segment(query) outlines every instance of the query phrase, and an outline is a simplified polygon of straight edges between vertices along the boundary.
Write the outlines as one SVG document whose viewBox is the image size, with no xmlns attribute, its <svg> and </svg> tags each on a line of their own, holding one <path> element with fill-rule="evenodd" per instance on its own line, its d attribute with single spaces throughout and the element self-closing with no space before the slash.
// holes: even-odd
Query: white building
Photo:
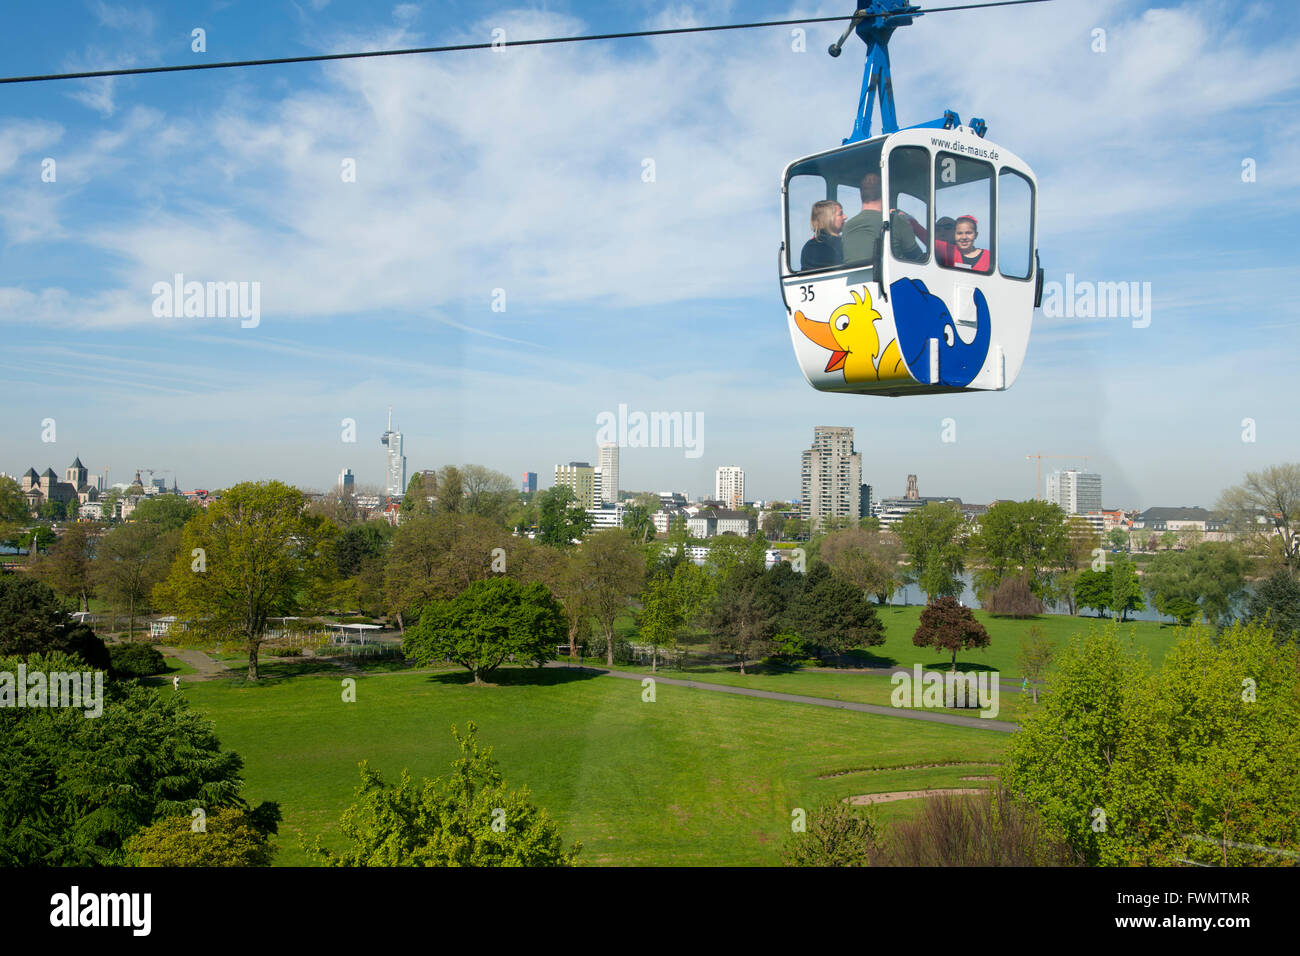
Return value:
<svg viewBox="0 0 1300 956">
<path fill-rule="evenodd" d="M 343 493 L 349 493 L 353 491 L 355 486 L 355 479 L 353 474 L 350 469 L 345 467 L 341 472 L 338 479 L 337 486 L 338 490 Z"/>
<path fill-rule="evenodd" d="M 1069 515 L 1102 511 L 1102 479 L 1100 474 L 1082 472 L 1072 469 L 1049 474 L 1046 483 L 1046 500 L 1057 504 Z"/>
<path fill-rule="evenodd" d="M 744 472 L 739 466 L 721 466 L 716 470 L 715 483 L 715 499 L 720 501 L 729 509 L 738 509 L 744 501 Z"/>
<path fill-rule="evenodd" d="M 619 492 L 619 446 L 615 443 L 603 443 L 599 446 L 598 453 L 597 469 L 600 475 L 600 486 L 597 500 L 609 504 L 614 504 L 618 502 Z"/>
<path fill-rule="evenodd" d="M 619 504 L 608 504 L 598 507 L 586 509 L 587 513 L 592 519 L 591 530 L 595 531 L 610 528 L 617 528 L 623 526 L 624 507 Z"/>
</svg>

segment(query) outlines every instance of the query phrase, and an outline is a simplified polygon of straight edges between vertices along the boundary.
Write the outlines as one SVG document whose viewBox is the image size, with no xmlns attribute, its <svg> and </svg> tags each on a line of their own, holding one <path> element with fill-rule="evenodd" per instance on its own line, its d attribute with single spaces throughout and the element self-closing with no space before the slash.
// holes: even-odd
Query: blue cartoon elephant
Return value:
<svg viewBox="0 0 1300 956">
<path fill-rule="evenodd" d="M 960 387 L 968 385 L 980 371 L 986 359 L 991 339 L 991 321 L 986 300 L 980 289 L 975 289 L 973 297 L 976 310 L 976 336 L 968 346 L 958 336 L 955 322 L 947 306 L 941 298 L 929 292 L 922 280 L 900 279 L 890 285 L 890 301 L 893 311 L 901 353 L 916 380 L 923 383 Z M 930 382 L 930 339 L 938 341 L 938 382 Z"/>
</svg>

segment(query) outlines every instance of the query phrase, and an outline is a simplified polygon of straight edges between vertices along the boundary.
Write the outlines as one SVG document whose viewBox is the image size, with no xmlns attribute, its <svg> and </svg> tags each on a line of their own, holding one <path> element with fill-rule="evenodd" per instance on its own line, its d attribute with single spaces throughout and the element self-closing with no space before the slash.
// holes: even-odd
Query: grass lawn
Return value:
<svg viewBox="0 0 1300 956">
<path fill-rule="evenodd" d="M 165 674 L 169 677 L 173 675 L 189 675 L 197 673 L 196 669 L 182 660 L 173 656 L 164 655 L 164 660 L 167 666 Z"/>
<path fill-rule="evenodd" d="M 352 800 L 363 758 L 392 781 L 406 767 L 418 778 L 445 774 L 456 752 L 449 726 L 477 721 L 481 742 L 492 747 L 509 786 L 529 786 L 535 802 L 557 819 L 567 840 L 582 840 L 586 864 L 775 864 L 795 807 L 810 810 L 822 801 L 868 792 L 985 785 L 960 778 L 991 773 L 1010 738 L 1005 734 L 659 685 L 655 704 L 642 703 L 640 683 L 606 677 L 585 677 L 557 670 L 514 669 L 497 672 L 497 687 L 473 688 L 464 672 L 396 672 L 357 675 L 356 703 L 342 703 L 339 672 L 289 676 L 252 687 L 228 680 L 184 684 L 183 693 L 215 722 L 221 741 L 244 757 L 245 799 L 280 801 L 283 812 L 278 865 L 300 865 L 311 862 L 298 846 L 299 835 L 338 846 L 338 815 Z M 881 820 L 914 811 L 917 800 L 879 806 Z M 872 769 L 955 763 L 962 765 L 867 772 Z"/>
</svg>

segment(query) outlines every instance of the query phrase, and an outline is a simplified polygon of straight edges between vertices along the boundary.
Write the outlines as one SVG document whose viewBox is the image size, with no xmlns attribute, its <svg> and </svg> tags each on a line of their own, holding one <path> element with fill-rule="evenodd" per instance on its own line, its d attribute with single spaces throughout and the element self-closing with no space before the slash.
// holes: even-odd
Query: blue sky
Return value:
<svg viewBox="0 0 1300 956">
<path fill-rule="evenodd" d="M 1036 316 L 1024 370 L 1007 393 L 889 399 L 824 395 L 807 388 L 795 364 L 774 271 L 780 235 L 779 176 L 787 161 L 838 144 L 851 128 L 863 57 L 859 43 L 835 61 L 823 53 L 835 25 L 808 26 L 806 52 L 795 52 L 789 28 L 539 48 L 0 87 L 0 470 L 61 469 L 76 456 L 117 482 L 141 467 L 172 470 L 186 488 L 273 477 L 322 489 L 347 465 L 361 482 L 381 482 L 385 410 L 405 434 L 410 470 L 472 461 L 549 484 L 555 463 L 595 458 L 596 415 L 619 408 L 703 414 L 703 456 L 689 459 L 681 449 L 623 449 L 622 487 L 709 492 L 717 465 L 743 466 L 751 498 L 797 495 L 799 458 L 817 424 L 854 425 L 866 477 L 882 494 L 900 494 L 910 472 L 923 492 L 979 501 L 1033 496 L 1035 466 L 1025 454 L 1067 455 L 1103 474 L 1107 507 L 1210 504 L 1249 470 L 1300 458 L 1296 379 L 1295 221 L 1300 204 L 1297 26 L 1276 4 L 1214 2 L 1155 4 L 1061 0 L 1036 7 L 932 15 L 899 32 L 891 45 L 900 121 L 923 122 L 950 108 L 988 120 L 989 138 L 1032 164 L 1040 181 L 1040 254 L 1051 279 L 1151 282 L 1152 322 Z M 6 75 L 491 40 L 498 26 L 508 39 L 846 13 L 851 4 L 435 3 L 385 5 L 337 1 L 141 4 L 75 0 L 0 11 L 0 47 Z M 178 272 L 190 279 L 261 282 L 261 322 L 154 317 L 151 287 Z M 192 28 L 206 29 L 207 53 L 191 52 Z M 357 443 L 342 442 L 342 419 L 356 419 Z M 56 420 L 56 443 L 40 441 L 45 418 Z M 957 441 L 942 442 L 943 419 L 955 419 Z M 55 159 L 56 181 L 41 181 L 43 159 Z M 1255 420 L 1255 442 L 1242 442 L 1244 418 Z M 1106 52 L 1094 52 L 1093 30 L 1105 29 Z M 505 311 L 492 311 L 493 290 L 505 289 Z M 1255 161 L 1255 182 L 1242 182 L 1244 159 Z M 356 182 L 343 182 L 344 161 L 355 160 Z"/>
</svg>

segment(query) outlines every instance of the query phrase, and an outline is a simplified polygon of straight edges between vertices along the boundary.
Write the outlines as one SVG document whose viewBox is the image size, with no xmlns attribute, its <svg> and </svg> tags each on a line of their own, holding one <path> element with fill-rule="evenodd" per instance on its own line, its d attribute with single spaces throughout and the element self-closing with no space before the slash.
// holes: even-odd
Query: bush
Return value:
<svg viewBox="0 0 1300 956">
<path fill-rule="evenodd" d="M 985 609 L 992 614 L 1017 618 L 1026 618 L 1043 613 L 1043 603 L 1033 592 L 1026 581 L 1021 578 L 1012 577 L 1003 579 L 985 604 Z"/>
<path fill-rule="evenodd" d="M 782 863 L 786 866 L 824 867 L 829 866 L 871 866 L 876 854 L 879 831 L 874 817 L 856 810 L 841 801 L 834 801 L 815 808 L 808 820 L 806 832 L 792 832 L 780 852 Z"/>
<path fill-rule="evenodd" d="M 235 867 L 270 866 L 276 848 L 269 842 L 269 835 L 259 830 L 251 814 L 239 808 L 218 808 L 206 816 L 203 831 L 196 831 L 190 815 L 166 817 L 139 831 L 127 842 L 126 849 L 140 867 Z"/>
<path fill-rule="evenodd" d="M 151 676 L 163 673 L 168 669 L 164 657 L 153 645 L 139 643 L 127 643 L 109 646 L 110 668 L 114 676 L 132 678 Z"/>
<path fill-rule="evenodd" d="M 876 858 L 877 865 L 910 866 L 1056 866 L 1081 865 L 1060 835 L 1052 834 L 1036 810 L 1014 800 L 1007 791 L 1000 788 L 978 795 L 943 794 L 926 799 L 918 817 L 895 824 Z"/>
</svg>

